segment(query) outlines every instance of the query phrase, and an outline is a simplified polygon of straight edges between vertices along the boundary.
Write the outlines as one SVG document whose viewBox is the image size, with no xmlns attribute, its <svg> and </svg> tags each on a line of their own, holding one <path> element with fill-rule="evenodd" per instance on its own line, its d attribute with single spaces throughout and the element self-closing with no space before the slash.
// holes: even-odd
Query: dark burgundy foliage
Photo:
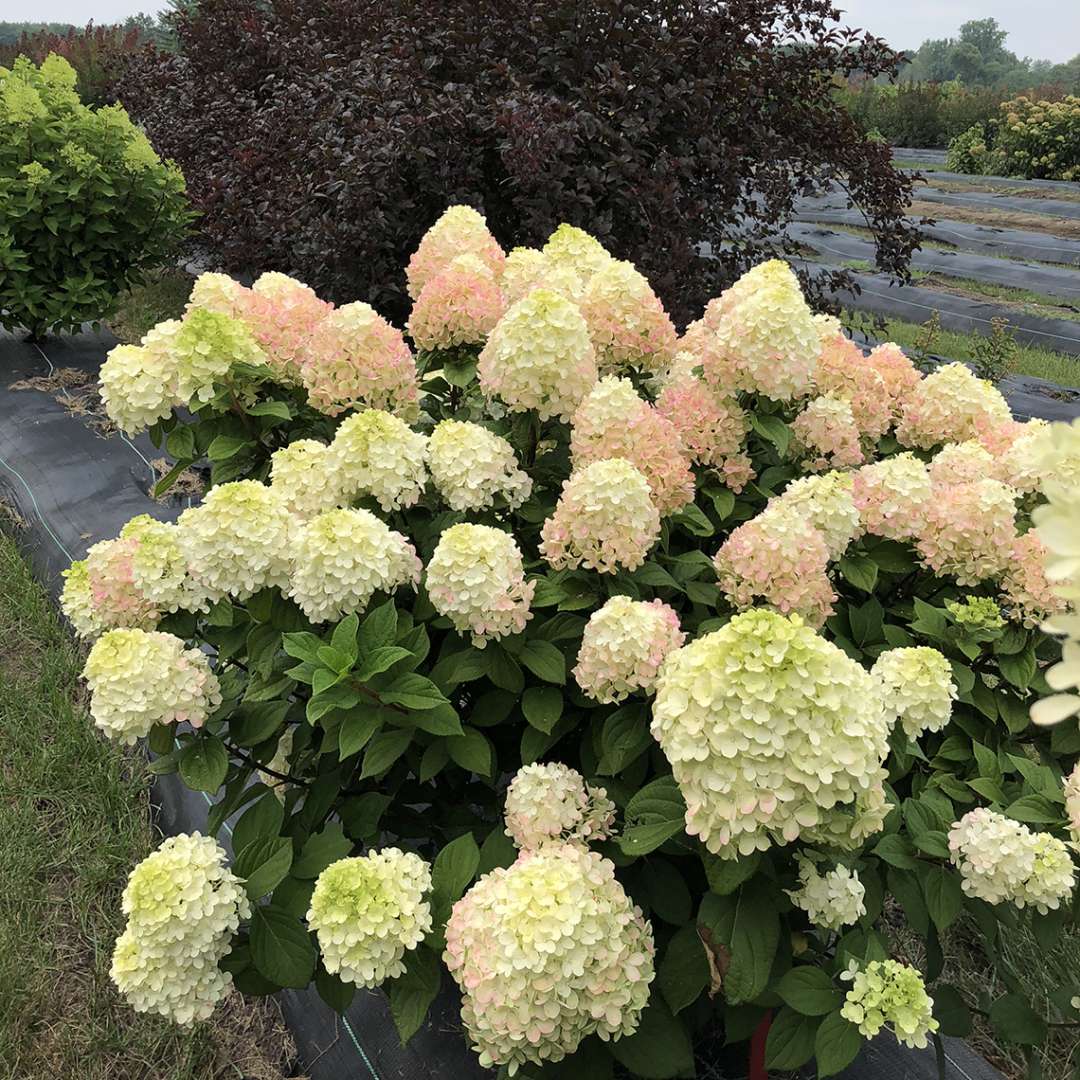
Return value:
<svg viewBox="0 0 1080 1080">
<path fill-rule="evenodd" d="M 704 302 L 754 262 L 784 249 L 769 235 L 790 215 L 795 195 L 830 177 L 841 179 L 877 233 L 879 266 L 902 275 L 917 240 L 903 216 L 911 183 L 892 169 L 888 148 L 866 140 L 831 93 L 833 75 L 892 71 L 898 56 L 878 39 L 834 26 L 837 14 L 828 0 L 645 0 L 376 0 L 205 0 L 177 21 L 180 55 L 147 51 L 134 61 L 118 92 L 160 150 L 183 166 L 207 244 L 230 269 L 276 269 L 293 273 L 337 300 L 363 298 L 399 319 L 404 309 L 404 263 L 426 229 L 450 202 L 468 202 L 482 210 L 502 243 L 539 243 L 563 220 L 586 227 L 616 255 L 636 262 L 680 321 L 697 316 Z M 700 243 L 707 242 L 719 258 L 702 258 Z"/>
</svg>

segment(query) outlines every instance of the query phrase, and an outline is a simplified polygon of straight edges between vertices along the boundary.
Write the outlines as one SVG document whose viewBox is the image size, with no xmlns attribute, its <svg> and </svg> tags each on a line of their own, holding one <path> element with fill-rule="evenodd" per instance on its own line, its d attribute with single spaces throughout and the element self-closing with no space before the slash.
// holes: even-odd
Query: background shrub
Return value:
<svg viewBox="0 0 1080 1080">
<path fill-rule="evenodd" d="M 49 331 L 77 330 L 81 323 L 106 317 L 119 293 L 146 268 L 158 264 L 183 233 L 189 219 L 182 172 L 172 163 L 163 163 L 120 106 L 107 106 L 94 110 L 80 103 L 76 89 L 76 72 L 65 59 L 51 54 L 38 68 L 27 58 L 17 58 L 12 69 L 0 68 L 0 325 L 10 329 L 26 327 L 35 338 Z"/>
<path fill-rule="evenodd" d="M 618 257 L 634 260 L 681 322 L 750 265 L 780 247 L 774 228 L 790 214 L 795 195 L 816 177 L 840 175 L 876 230 L 882 267 L 902 273 L 916 237 L 902 219 L 910 183 L 892 170 L 887 148 L 867 142 L 830 94 L 833 74 L 890 72 L 898 57 L 879 40 L 830 26 L 836 12 L 823 0 L 745 0 L 720 7 L 675 0 L 573 4 L 560 0 L 390 0 L 386 2 L 209 0 L 177 19 L 180 54 L 145 53 L 132 65 L 119 94 L 159 148 L 182 164 L 201 212 L 203 239 L 229 269 L 270 268 L 293 272 L 335 299 L 364 298 L 395 318 L 405 313 L 401 267 L 425 228 L 449 201 L 480 207 L 501 242 L 537 242 L 562 221 L 587 225 Z M 701 242 L 710 243 L 716 259 L 702 258 Z"/>
</svg>

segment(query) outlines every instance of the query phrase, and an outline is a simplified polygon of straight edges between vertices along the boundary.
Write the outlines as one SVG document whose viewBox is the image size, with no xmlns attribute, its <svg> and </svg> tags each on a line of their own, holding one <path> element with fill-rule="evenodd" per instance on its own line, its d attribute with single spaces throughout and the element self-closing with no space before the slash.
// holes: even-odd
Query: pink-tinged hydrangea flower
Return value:
<svg viewBox="0 0 1080 1080">
<path fill-rule="evenodd" d="M 694 479 L 684 447 L 674 424 L 638 396 L 630 379 L 609 375 L 597 382 L 574 413 L 572 422 L 571 451 L 574 468 L 578 468 L 603 459 L 622 458 L 634 465 L 648 480 L 654 504 L 663 517 L 680 510 L 694 498 Z"/>
<path fill-rule="evenodd" d="M 618 595 L 609 599 L 591 615 L 585 628 L 573 674 L 578 685 L 586 696 L 603 703 L 618 702 L 639 689 L 651 693 L 662 662 L 669 653 L 683 645 L 686 636 L 681 630 L 677 613 L 668 605 L 658 599 L 648 602 L 633 600 L 626 596 Z"/>
<path fill-rule="evenodd" d="M 552 271 L 570 270 L 579 277 L 583 285 L 587 287 L 592 277 L 608 267 L 614 260 L 600 242 L 582 229 L 563 223 L 556 228 L 544 245 L 543 254 Z"/>
<path fill-rule="evenodd" d="M 1002 459 L 1016 440 L 1023 434 L 1027 424 L 1010 418 L 1006 419 L 983 417 L 975 421 L 975 437 L 997 462 Z M 1031 423 L 1042 423 L 1040 420 Z"/>
<path fill-rule="evenodd" d="M 797 615 L 787 617 L 762 608 L 736 615 L 729 623 L 672 653 L 662 667 L 653 708 L 652 731 L 672 765 L 673 774 L 686 801 L 686 830 L 723 859 L 732 859 L 802 838 L 806 842 L 853 847 L 881 827 L 887 809 L 882 791 L 889 725 L 876 680 L 837 646 L 817 634 Z"/>
<path fill-rule="evenodd" d="M 246 295 L 243 307 L 239 315 L 249 326 L 256 340 L 265 352 L 268 365 L 281 382 L 298 386 L 301 382 L 301 370 L 307 359 L 310 339 L 315 329 L 334 309 L 333 304 L 320 299 L 310 287 L 286 275 L 274 271 L 261 274 Z"/>
<path fill-rule="evenodd" d="M 214 272 L 204 272 L 195 279 L 185 310 L 189 312 L 195 309 L 202 309 L 236 318 L 243 318 L 250 290 L 226 274 Z"/>
<path fill-rule="evenodd" d="M 209 491 L 201 504 L 184 510 L 177 523 L 177 538 L 192 576 L 211 601 L 228 597 L 243 600 L 266 587 L 285 588 L 288 583 L 294 521 L 279 493 L 257 481 L 243 480 L 216 486 Z"/>
<path fill-rule="evenodd" d="M 616 458 L 594 462 L 582 469 L 574 471 L 564 484 L 554 514 L 545 521 L 541 531 L 540 553 L 555 569 L 584 567 L 603 573 L 614 573 L 621 567 L 632 571 L 641 565 L 660 535 L 660 516 L 653 502 L 650 488 L 645 476 L 628 461 Z"/>
<path fill-rule="evenodd" d="M 849 403 L 856 426 L 863 437 L 873 442 L 879 439 L 890 427 L 893 415 L 892 402 L 883 378 L 867 359 L 858 345 L 844 335 L 838 325 L 823 324 L 818 316 L 822 343 L 815 370 L 815 383 L 818 394 L 830 394 Z"/>
<path fill-rule="evenodd" d="M 272 453 L 270 477 L 272 489 L 277 492 L 290 512 L 300 519 L 308 519 L 317 514 L 340 505 L 344 499 L 333 455 L 326 444 L 312 439 L 300 439 Z"/>
<path fill-rule="evenodd" d="M 1008 449 L 1001 455 L 1000 466 L 1001 479 L 1022 492 L 1041 492 L 1047 484 L 1080 491 L 1080 440 L 1072 442 L 1058 438 L 1055 434 L 1061 425 L 1052 425 L 1040 420 L 1031 420 L 1024 424 L 1017 424 L 1017 432 Z"/>
<path fill-rule="evenodd" d="M 896 436 L 902 446 L 929 449 L 946 442 L 963 442 L 977 437 L 981 425 L 1008 421 L 1011 416 L 1008 404 L 991 382 L 979 379 L 963 363 L 951 363 L 943 366 L 919 382 L 904 401 L 900 418 L 896 426 Z"/>
<path fill-rule="evenodd" d="M 208 609 L 207 597 L 190 572 L 177 527 L 144 514 L 131 519 L 121 530 L 119 540 L 134 542 L 130 566 L 133 586 L 158 612 L 199 611 Z"/>
<path fill-rule="evenodd" d="M 482 649 L 488 641 L 521 632 L 531 617 L 530 606 L 535 589 L 535 582 L 525 582 L 521 552 L 512 535 L 494 527 L 464 523 L 453 526 L 442 533 L 427 567 L 426 586 L 431 603 L 439 613 L 448 617 L 459 632 L 470 634 L 473 645 Z"/>
<path fill-rule="evenodd" d="M 868 912 L 865 906 L 865 888 L 856 872 L 843 865 L 821 874 L 810 860 L 800 857 L 798 861 L 800 886 L 797 890 L 787 892 L 794 905 L 806 913 L 812 926 L 822 929 L 838 932 L 845 926 L 853 925 Z"/>
<path fill-rule="evenodd" d="M 474 254 L 463 254 L 452 260 L 446 268 L 428 280 L 415 303 L 408 322 L 408 330 L 417 348 L 426 350 L 443 349 L 483 343 L 505 311 L 506 300 L 490 268 Z"/>
<path fill-rule="evenodd" d="M 1043 621 L 1067 611 L 1067 601 L 1056 593 L 1046 575 L 1046 548 L 1034 529 L 1014 539 L 1010 556 L 1000 581 L 1004 603 L 1011 619 L 1029 628 L 1038 627 Z"/>
<path fill-rule="evenodd" d="M 129 745 L 146 736 L 154 725 L 186 721 L 194 727 L 200 727 L 221 702 L 220 688 L 206 657 L 198 648 L 186 648 L 183 641 L 171 634 L 130 628 L 109 630 L 99 638 L 89 652 L 83 672 L 91 694 L 90 712 L 97 726 L 113 739 Z"/>
<path fill-rule="evenodd" d="M 512 249 L 506 257 L 500 282 L 507 305 L 513 304 L 541 285 L 550 267 L 547 259 L 539 249 L 520 246 Z"/>
<path fill-rule="evenodd" d="M 216 1004 L 232 991 L 232 976 L 219 965 L 229 951 L 241 919 L 249 918 L 252 910 L 242 882 L 228 869 L 226 851 L 213 839 L 196 833 L 172 836 L 133 869 L 122 896 L 122 909 L 128 921 L 114 948 L 110 973 L 113 982 L 136 1012 L 155 1013 L 182 1025 L 209 1018 Z"/>
<path fill-rule="evenodd" d="M 462 1018 L 482 1067 L 505 1066 L 511 1077 L 526 1063 L 558 1062 L 575 1051 L 583 1040 L 594 1033 L 608 1041 L 632 1034 L 648 1001 L 654 973 L 652 929 L 618 882 L 611 862 L 577 844 L 551 843 L 523 852 L 510 868 L 498 868 L 480 878 L 454 906 L 446 930 L 444 961 L 462 993 Z"/>
<path fill-rule="evenodd" d="M 803 457 L 803 467 L 816 472 L 834 468 L 847 468 L 862 464 L 864 459 L 859 430 L 855 422 L 851 405 L 844 399 L 830 393 L 813 398 L 791 424 L 793 454 Z"/>
<path fill-rule="evenodd" d="M 909 540 L 921 533 L 924 527 L 927 507 L 931 497 L 931 482 L 926 465 L 908 451 L 895 456 L 866 465 L 854 472 L 852 495 L 866 531 L 875 535 L 901 541 Z"/>
<path fill-rule="evenodd" d="M 415 588 L 419 582 L 422 568 L 413 546 L 404 536 L 392 530 L 371 513 L 362 509 L 340 508 L 326 511 L 300 526 L 294 535 L 289 593 L 313 623 L 337 620 L 354 612 L 363 612 L 375 591 L 391 592 L 401 585 L 410 584 Z"/>
<path fill-rule="evenodd" d="M 138 540 L 117 538 L 98 542 L 89 548 L 85 561 L 91 606 L 96 625 L 101 629 L 132 627 L 148 630 L 155 628 L 162 614 L 135 584 L 133 563 Z"/>
<path fill-rule="evenodd" d="M 702 322 L 713 337 L 702 354 L 705 381 L 726 395 L 734 385 L 785 402 L 808 394 L 812 388 L 815 365 L 820 351 L 820 332 L 793 271 L 787 263 L 773 259 L 755 266 L 707 306 Z M 702 330 L 686 337 L 707 336 Z"/>
<path fill-rule="evenodd" d="M 657 412 L 671 422 L 694 463 L 713 466 L 724 472 L 726 466 L 743 459 L 743 446 L 749 426 L 746 414 L 734 399 L 720 397 L 702 381 L 692 376 L 669 380 L 661 391 L 656 403 Z M 740 491 L 743 484 L 728 482 L 733 491 Z"/>
<path fill-rule="evenodd" d="M 866 358 L 866 363 L 882 378 L 890 406 L 892 422 L 900 417 L 904 403 L 910 395 L 921 383 L 923 376 L 900 347 L 894 343 L 888 342 L 874 347 Z"/>
<path fill-rule="evenodd" d="M 769 505 L 794 510 L 820 532 L 826 543 L 830 559 L 838 559 L 843 555 L 849 545 L 862 531 L 860 515 L 853 498 L 853 473 L 831 471 L 826 473 L 797 479 L 788 484 L 781 495 L 771 499 Z"/>
<path fill-rule="evenodd" d="M 714 557 L 719 589 L 731 605 L 742 611 L 763 602 L 784 613 L 796 612 L 814 626 L 820 626 L 831 613 L 836 594 L 828 577 L 829 549 L 824 537 L 800 510 L 776 503 L 732 531 Z"/>
<path fill-rule="evenodd" d="M 739 392 L 747 388 L 747 381 L 734 353 L 722 345 L 710 325 L 702 318 L 691 323 L 678 343 L 678 350 L 667 375 L 667 382 L 673 381 L 685 375 L 693 375 L 700 368 L 700 377 L 719 399 L 734 399 Z"/>
<path fill-rule="evenodd" d="M 448 208 L 423 236 L 417 249 L 411 257 L 406 272 L 409 295 L 414 301 L 418 299 L 427 283 L 447 268 L 454 259 L 463 254 L 471 254 L 483 262 L 497 279 L 500 275 L 506 255 L 487 227 L 485 218 L 473 208 L 461 205 L 453 205 Z"/>
<path fill-rule="evenodd" d="M 885 1026 L 895 1034 L 897 1041 L 912 1049 L 926 1049 L 929 1036 L 937 1032 L 940 1023 L 933 1016 L 933 1000 L 926 992 L 923 978 L 917 970 L 890 959 L 882 961 L 872 960 L 861 971 L 855 959 L 840 977 L 852 983 L 839 1014 L 858 1028 L 859 1033 L 867 1040 L 875 1038 Z"/>
<path fill-rule="evenodd" d="M 428 443 L 428 462 L 434 484 L 445 501 L 453 510 L 478 510 L 493 506 L 497 497 L 502 497 L 510 508 L 516 508 L 527 499 L 532 489 L 532 479 L 519 468 L 514 450 L 508 441 L 478 424 L 445 419 L 435 426 Z"/>
<path fill-rule="evenodd" d="M 656 373 L 664 369 L 674 354 L 678 337 L 673 323 L 646 279 L 628 261 L 611 260 L 589 278 L 579 306 L 587 324 L 600 372 L 615 372 L 631 369 Z"/>
<path fill-rule="evenodd" d="M 925 732 L 939 732 L 948 724 L 957 692 L 949 661 L 937 650 L 927 647 L 904 647 L 887 650 L 880 655 L 873 666 L 872 673 L 880 682 L 886 710 L 890 723 L 900 722 L 904 731 L 913 740 Z"/>
<path fill-rule="evenodd" d="M 328 416 L 336 416 L 348 409 L 370 408 L 388 410 L 411 420 L 418 415 L 419 380 L 414 359 L 401 333 L 367 304 L 359 301 L 341 306 L 321 320 L 310 337 L 302 368 L 302 377 L 311 405 Z"/>
<path fill-rule="evenodd" d="M 1016 537 L 1015 516 L 1015 492 L 998 481 L 989 478 L 971 483 L 934 487 L 924 510 L 924 524 L 915 544 L 923 562 L 938 574 L 953 576 L 960 585 L 973 585 L 987 579 L 998 577 L 1007 567 Z"/>
<path fill-rule="evenodd" d="M 563 296 L 549 289 L 540 287 L 510 307 L 496 325 L 479 357 L 478 372 L 480 386 L 486 396 L 499 398 L 512 413 L 536 409 L 541 419 L 559 417 L 567 421 L 597 379 L 596 363 L 586 324 L 577 307 Z"/>
<path fill-rule="evenodd" d="M 427 897 L 432 888 L 431 867 L 417 855 L 393 847 L 335 861 L 318 875 L 307 915 L 308 927 L 316 932 L 325 969 L 347 983 L 372 988 L 405 972 L 404 954 L 416 948 L 432 928 L 431 909 Z"/>
<path fill-rule="evenodd" d="M 968 440 L 962 443 L 947 443 L 931 460 L 928 467 L 931 482 L 935 485 L 944 485 L 968 483 L 989 477 L 996 478 L 997 467 L 994 460 L 984 447 L 976 440 Z"/>
<path fill-rule="evenodd" d="M 349 417 L 341 424 L 330 447 L 330 464 L 345 499 L 350 501 L 361 496 L 372 496 L 386 512 L 414 505 L 422 495 L 427 482 L 427 438 L 411 429 L 404 421 L 389 413 L 373 408 Z"/>
<path fill-rule="evenodd" d="M 526 850 L 535 849 L 549 842 L 586 844 L 591 841 L 607 839 L 612 833 L 615 807 L 603 787 L 586 784 L 580 773 L 561 763 L 523 765 L 516 773 L 506 792 L 504 816 L 507 834 L 519 848 Z"/>
<path fill-rule="evenodd" d="M 266 356 L 244 321 L 199 307 L 186 313 L 170 342 L 171 359 L 176 371 L 176 394 L 179 401 L 191 404 L 195 409 L 213 397 L 216 384 L 227 378 L 235 364 L 266 366 Z"/>
<path fill-rule="evenodd" d="M 176 369 L 171 354 L 161 349 L 121 344 L 110 350 L 100 369 L 100 394 L 107 416 L 126 434 L 134 436 L 170 414 L 177 401 Z"/>
<path fill-rule="evenodd" d="M 964 893 L 991 904 L 1010 902 L 1020 909 L 1032 905 L 1042 914 L 1060 907 L 1071 895 L 1074 882 L 1073 863 L 1065 843 L 1047 833 L 1034 832 L 1024 825 L 986 808 L 980 807 L 967 813 L 949 829 L 950 859 L 960 872 Z"/>
</svg>

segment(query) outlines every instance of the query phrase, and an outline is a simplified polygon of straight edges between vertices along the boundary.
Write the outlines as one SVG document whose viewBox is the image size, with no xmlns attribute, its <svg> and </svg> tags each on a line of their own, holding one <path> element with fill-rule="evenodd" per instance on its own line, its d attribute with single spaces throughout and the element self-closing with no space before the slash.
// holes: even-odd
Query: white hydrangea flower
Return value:
<svg viewBox="0 0 1080 1080">
<path fill-rule="evenodd" d="M 207 599 L 204 591 L 190 574 L 177 527 L 144 514 L 131 519 L 121 530 L 119 539 L 136 541 L 131 558 L 131 570 L 133 585 L 159 612 L 198 611 L 207 609 Z"/>
<path fill-rule="evenodd" d="M 898 720 L 909 737 L 914 740 L 923 733 L 941 731 L 951 719 L 953 701 L 957 698 L 957 689 L 953 679 L 951 665 L 944 655 L 932 648 L 920 646 L 890 649 L 880 654 L 872 669 L 872 674 L 880 680 L 887 714 L 891 725 Z"/>
<path fill-rule="evenodd" d="M 542 251 L 548 265 L 556 269 L 562 268 L 571 270 L 578 275 L 584 285 L 588 285 L 594 275 L 606 269 L 614 259 L 602 244 L 586 231 L 566 223 L 561 223 L 547 240 Z"/>
<path fill-rule="evenodd" d="M 1077 764 L 1066 779 L 1064 785 L 1065 808 L 1069 821 L 1070 832 L 1074 845 L 1080 845 L 1080 764 Z"/>
<path fill-rule="evenodd" d="M 785 616 L 762 608 L 736 615 L 727 625 L 671 653 L 660 670 L 651 728 L 669 761 L 686 802 L 686 832 L 700 837 L 709 850 L 727 860 L 802 839 L 850 846 L 881 827 L 884 813 L 883 781 L 889 726 L 877 680 L 835 645 L 819 636 L 797 615 Z"/>
<path fill-rule="evenodd" d="M 245 298 L 247 290 L 238 282 L 226 274 L 217 272 L 204 272 L 195 279 L 186 308 L 189 312 L 197 307 L 235 317 L 241 317 L 245 307 Z"/>
<path fill-rule="evenodd" d="M 295 532 L 289 594 L 315 624 L 339 619 L 348 614 L 363 611 L 376 590 L 390 592 L 402 584 L 418 585 L 422 567 L 412 544 L 368 511 L 362 509 L 341 508 L 326 511 L 300 526 Z"/>
<path fill-rule="evenodd" d="M 366 495 L 373 497 L 384 511 L 412 506 L 420 499 L 427 482 L 426 458 L 428 441 L 425 436 L 413 431 L 404 421 L 390 413 L 374 409 L 369 409 L 347 418 L 340 426 L 331 445 L 329 459 L 344 498 L 351 499 Z"/>
<path fill-rule="evenodd" d="M 557 417 L 567 421 L 597 379 L 597 366 L 586 323 L 575 304 L 551 289 L 538 288 L 510 306 L 494 328 L 480 355 L 477 369 L 480 386 L 486 396 L 499 399 L 512 413 L 535 409 L 542 420 Z"/>
<path fill-rule="evenodd" d="M 946 442 L 961 443 L 979 436 L 981 426 L 1011 422 L 1011 411 L 1003 396 L 991 382 L 976 377 L 964 363 L 955 362 L 942 366 L 920 381 L 902 403 L 902 413 L 894 431 L 902 446 L 929 449 Z"/>
<path fill-rule="evenodd" d="M 142 345 L 120 344 L 111 349 L 100 369 L 100 394 L 107 416 L 129 436 L 134 436 L 170 414 L 176 401 L 176 386 L 175 367 L 166 351 Z"/>
<path fill-rule="evenodd" d="M 922 977 L 917 970 L 891 959 L 883 961 L 871 961 L 862 971 L 854 959 L 841 978 L 852 982 L 840 1014 L 856 1026 L 865 1039 L 872 1039 L 885 1027 L 891 1029 L 899 1042 L 913 1049 L 924 1049 L 928 1044 L 928 1037 L 938 1030 L 939 1024 L 933 1016 L 933 999 L 927 995 Z"/>
<path fill-rule="evenodd" d="M 176 392 L 179 402 L 195 402 L 192 407 L 196 408 L 213 397 L 215 384 L 226 378 L 234 364 L 244 363 L 253 366 L 266 366 L 266 357 L 246 323 L 237 318 L 201 307 L 187 311 L 169 344 L 169 352 L 176 371 Z"/>
<path fill-rule="evenodd" d="M 586 843 L 593 840 L 603 840 L 611 836 L 615 807 L 603 787 L 587 784 L 579 772 L 561 763 L 535 764 L 521 766 L 506 791 L 504 816 L 506 825 L 505 833 L 521 849 L 533 849 L 548 841 Z"/>
<path fill-rule="evenodd" d="M 476 648 L 483 648 L 488 641 L 521 632 L 531 617 L 530 607 L 536 584 L 525 580 L 521 553 L 512 535 L 494 527 L 464 523 L 453 526 L 442 533 L 427 568 L 427 591 L 432 604 L 439 613 L 449 618 L 459 632 L 469 633 Z"/>
<path fill-rule="evenodd" d="M 149 734 L 153 725 L 185 721 L 196 727 L 200 727 L 221 702 L 220 687 L 204 654 L 169 633 L 132 629 L 112 629 L 99 638 L 89 652 L 83 672 L 91 693 L 90 712 L 95 722 L 108 736 L 127 745 Z"/>
<path fill-rule="evenodd" d="M 497 496 L 502 495 L 513 510 L 527 499 L 532 489 L 532 479 L 519 468 L 513 448 L 507 440 L 477 424 L 445 419 L 436 425 L 428 441 L 429 466 L 434 485 L 452 510 L 477 510 L 492 506 Z"/>
<path fill-rule="evenodd" d="M 323 870 L 316 882 L 307 914 L 308 927 L 316 932 L 325 970 L 356 986 L 372 988 L 405 972 L 404 954 L 419 945 L 432 927 L 431 906 L 425 898 L 432 888 L 430 866 L 418 856 L 392 847 L 360 856 L 341 859 Z"/>
<path fill-rule="evenodd" d="M 950 858 L 960 871 L 964 893 L 992 904 L 1011 902 L 1021 909 L 1030 905 L 1045 914 L 1071 895 L 1073 884 L 1073 865 L 1065 843 L 1046 833 L 1035 833 L 1024 825 L 987 808 L 981 807 L 968 812 L 949 831 Z"/>
<path fill-rule="evenodd" d="M 232 990 L 232 976 L 218 967 L 229 950 L 240 920 L 252 914 L 242 884 L 226 867 L 226 852 L 211 838 L 196 833 L 171 836 L 133 870 L 122 897 L 122 906 L 128 925 L 116 942 L 110 973 L 113 982 L 136 1011 L 155 1013 L 182 1025 L 209 1018 L 215 1005 Z"/>
<path fill-rule="evenodd" d="M 537 849 L 523 851 L 511 868 L 499 868 L 480 878 L 455 905 L 446 928 L 446 949 L 443 959 L 462 992 L 462 1019 L 483 1068 L 505 1065 L 511 1077 L 526 1063 L 558 1062 L 576 1050 L 584 1038 L 595 1033 L 607 1042 L 635 1032 L 654 976 L 652 929 L 615 879 L 613 863 L 579 845 L 550 842 Z"/>
<path fill-rule="evenodd" d="M 792 481 L 781 494 L 770 501 L 770 505 L 775 503 L 797 509 L 821 533 L 829 550 L 830 558 L 834 560 L 842 556 L 851 542 L 862 533 L 860 515 L 853 498 L 853 478 L 851 473 L 833 470 L 822 474 L 806 476 Z"/>
<path fill-rule="evenodd" d="M 300 439 L 272 453 L 270 479 L 272 489 L 280 495 L 287 509 L 298 518 L 305 520 L 339 505 L 343 499 L 337 470 L 329 446 L 314 439 Z"/>
<path fill-rule="evenodd" d="M 77 635 L 82 638 L 94 638 L 107 628 L 96 608 L 85 559 L 76 561 L 62 572 L 64 583 L 60 597 L 60 605 L 64 614 L 70 621 Z"/>
<path fill-rule="evenodd" d="M 844 926 L 853 925 L 867 912 L 865 905 L 865 888 L 856 872 L 841 864 L 821 875 L 812 862 L 804 858 L 798 858 L 800 887 L 787 893 L 795 906 L 806 912 L 812 925 L 825 930 L 840 931 Z"/>
<path fill-rule="evenodd" d="M 626 596 L 618 595 L 609 599 L 591 615 L 586 625 L 573 674 L 579 686 L 588 697 L 604 703 L 620 701 L 636 690 L 651 691 L 663 661 L 670 652 L 682 646 L 686 635 L 681 631 L 677 612 L 657 598 L 650 602 L 636 601 Z"/>
<path fill-rule="evenodd" d="M 241 480 L 213 487 L 199 505 L 186 509 L 177 521 L 177 535 L 192 576 L 211 601 L 230 596 L 241 601 L 266 587 L 286 588 L 288 579 L 294 521 L 279 491 L 253 480 Z"/>
<path fill-rule="evenodd" d="M 909 540 L 920 534 L 924 526 L 927 506 L 931 498 L 931 483 L 927 466 L 909 451 L 861 467 L 853 475 L 853 497 L 866 531 L 875 535 L 901 541 Z"/>
<path fill-rule="evenodd" d="M 584 567 L 603 573 L 615 573 L 620 566 L 631 571 L 643 564 L 648 553 L 660 536 L 660 515 L 653 501 L 650 487 L 644 475 L 624 458 L 598 460 L 573 472 L 564 485 L 555 511 L 542 525 L 540 553 L 555 569 Z"/>
</svg>

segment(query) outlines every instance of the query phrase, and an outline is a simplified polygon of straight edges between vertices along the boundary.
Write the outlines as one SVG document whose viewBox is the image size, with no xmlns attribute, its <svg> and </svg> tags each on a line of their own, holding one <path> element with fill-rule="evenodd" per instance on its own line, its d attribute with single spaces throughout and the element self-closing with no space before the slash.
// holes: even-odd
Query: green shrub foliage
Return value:
<svg viewBox="0 0 1080 1080">
<path fill-rule="evenodd" d="M 65 59 L 51 54 L 38 67 L 25 57 L 17 58 L 11 68 L 0 68 L 0 323 L 9 329 L 26 328 L 33 335 L 77 330 L 82 323 L 106 317 L 120 292 L 135 281 L 144 269 L 157 264 L 175 247 L 190 220 L 182 175 L 176 164 L 162 162 L 143 133 L 134 126 L 121 106 L 90 108 L 82 104 L 76 92 L 76 72 Z"/>
</svg>

